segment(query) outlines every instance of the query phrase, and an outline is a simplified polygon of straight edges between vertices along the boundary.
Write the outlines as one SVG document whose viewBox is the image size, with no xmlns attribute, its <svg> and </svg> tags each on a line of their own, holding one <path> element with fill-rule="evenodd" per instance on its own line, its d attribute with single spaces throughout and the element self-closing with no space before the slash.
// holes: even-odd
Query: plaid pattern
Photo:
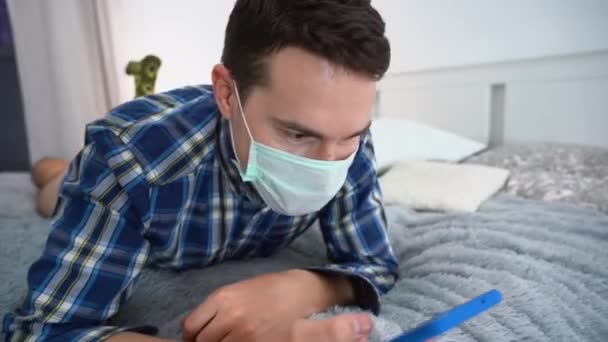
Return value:
<svg viewBox="0 0 608 342">
<path fill-rule="evenodd" d="M 16 313 L 5 315 L 4 328 L 8 340 L 19 341 L 49 340 L 66 341 L 100 340 L 125 328 L 104 325 L 119 309 L 133 290 L 135 281 L 145 264 L 178 269 L 206 266 L 226 260 L 270 255 L 293 240 L 319 219 L 329 256 L 334 264 L 314 269 L 323 272 L 338 272 L 352 277 L 361 305 L 378 311 L 378 295 L 390 290 L 396 279 L 397 263 L 388 241 L 385 228 L 386 222 L 376 175 L 372 145 L 369 133 L 365 134 L 344 186 L 332 201 L 318 213 L 294 217 L 280 215 L 266 206 L 250 184 L 242 182 L 235 166 L 227 120 L 222 119 L 209 86 L 183 88 L 165 93 L 140 98 L 117 107 L 104 118 L 87 126 L 85 147 L 72 162 L 61 189 L 59 201 L 51 223 L 52 227 L 43 255 L 31 266 L 28 277 L 29 291 L 22 307 Z"/>
</svg>

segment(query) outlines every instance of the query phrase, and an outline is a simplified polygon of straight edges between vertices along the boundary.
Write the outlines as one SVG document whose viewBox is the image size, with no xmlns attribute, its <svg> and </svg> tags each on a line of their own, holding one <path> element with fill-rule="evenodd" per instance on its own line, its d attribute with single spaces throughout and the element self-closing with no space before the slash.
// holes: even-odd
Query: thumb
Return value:
<svg viewBox="0 0 608 342">
<path fill-rule="evenodd" d="M 294 326 L 293 337 L 292 342 L 310 341 L 329 342 L 355 342 L 366 341 L 373 328 L 373 323 L 368 314 L 342 314 L 330 319 L 322 320 L 298 320 Z"/>
</svg>

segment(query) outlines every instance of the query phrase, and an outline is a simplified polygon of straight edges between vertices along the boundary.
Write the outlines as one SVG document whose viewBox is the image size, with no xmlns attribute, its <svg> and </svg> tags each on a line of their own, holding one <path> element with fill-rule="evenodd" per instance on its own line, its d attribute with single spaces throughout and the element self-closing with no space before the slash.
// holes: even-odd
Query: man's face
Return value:
<svg viewBox="0 0 608 342">
<path fill-rule="evenodd" d="M 265 145 L 308 158 L 333 161 L 345 159 L 357 149 L 361 136 L 369 125 L 371 109 L 375 96 L 375 82 L 370 78 L 349 72 L 303 50 L 295 48 L 286 48 L 269 58 L 270 81 L 268 87 L 254 87 L 243 106 L 245 116 L 254 140 Z M 244 168 L 247 164 L 250 140 L 236 101 L 236 94 L 232 92 L 227 110 L 221 112 L 231 121 L 236 152 Z"/>
</svg>

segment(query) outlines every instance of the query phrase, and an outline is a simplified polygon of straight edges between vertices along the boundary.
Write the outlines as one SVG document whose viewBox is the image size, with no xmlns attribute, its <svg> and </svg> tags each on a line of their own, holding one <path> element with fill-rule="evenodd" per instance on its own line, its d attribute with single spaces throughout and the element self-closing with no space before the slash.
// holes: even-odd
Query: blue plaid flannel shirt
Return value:
<svg viewBox="0 0 608 342">
<path fill-rule="evenodd" d="M 305 231 L 318 219 L 332 264 L 311 270 L 340 273 L 351 277 L 359 306 L 379 311 L 378 297 L 392 288 L 397 276 L 397 262 L 387 238 L 385 216 L 375 168 L 374 154 L 369 131 L 365 134 L 344 186 L 330 203 L 317 213 L 294 217 L 280 215 L 266 206 L 250 184 L 242 182 L 235 165 L 227 121 L 222 119 L 209 86 L 183 88 L 130 101 L 112 110 L 106 117 L 87 126 L 85 146 L 72 162 L 62 185 L 50 232 L 43 254 L 30 268 L 28 278 L 29 291 L 22 307 L 4 317 L 4 330 L 9 341 L 96 341 L 131 328 L 107 325 L 109 318 L 115 314 L 133 291 L 135 281 L 144 266 L 149 265 L 179 269 L 201 267 L 227 260 L 270 255 Z"/>
</svg>

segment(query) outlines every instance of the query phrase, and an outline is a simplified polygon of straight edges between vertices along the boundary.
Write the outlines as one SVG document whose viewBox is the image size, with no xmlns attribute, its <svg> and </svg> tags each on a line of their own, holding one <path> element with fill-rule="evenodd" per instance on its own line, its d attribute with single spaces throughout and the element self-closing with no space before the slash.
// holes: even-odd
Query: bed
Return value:
<svg viewBox="0 0 608 342">
<path fill-rule="evenodd" d="M 400 279 L 395 288 L 382 299 L 382 314 L 376 318 L 372 341 L 383 341 L 415 325 L 437 313 L 493 288 L 501 290 L 505 300 L 493 310 L 444 335 L 439 341 L 606 341 L 608 337 L 608 195 L 608 149 L 560 144 L 509 145 L 487 150 L 462 162 L 507 167 L 512 173 L 503 191 L 484 203 L 476 213 L 445 213 L 419 212 L 399 206 L 388 206 L 389 233 L 396 253 L 401 260 Z M 179 320 L 218 286 L 262 273 L 325 262 L 325 255 L 315 247 L 321 243 L 320 233 L 314 227 L 274 257 L 241 262 L 231 262 L 205 269 L 180 272 L 148 269 L 142 274 L 138 290 L 112 322 L 119 324 L 156 326 L 163 337 L 180 338 Z M 26 290 L 24 281 L 27 267 L 41 252 L 49 222 L 36 216 L 33 205 L 34 189 L 27 174 L 0 174 L 0 312 L 14 309 L 19 305 Z M 321 318 L 357 308 L 335 308 L 313 318 Z"/>
<path fill-rule="evenodd" d="M 511 176 L 506 186 L 505 192 L 521 197 L 552 202 L 561 202 L 589 208 L 608 213 L 608 149 L 596 147 L 554 143 L 539 143 L 535 144 L 519 144 L 496 148 L 469 158 L 465 162 L 499 167 L 511 170 Z"/>
</svg>

